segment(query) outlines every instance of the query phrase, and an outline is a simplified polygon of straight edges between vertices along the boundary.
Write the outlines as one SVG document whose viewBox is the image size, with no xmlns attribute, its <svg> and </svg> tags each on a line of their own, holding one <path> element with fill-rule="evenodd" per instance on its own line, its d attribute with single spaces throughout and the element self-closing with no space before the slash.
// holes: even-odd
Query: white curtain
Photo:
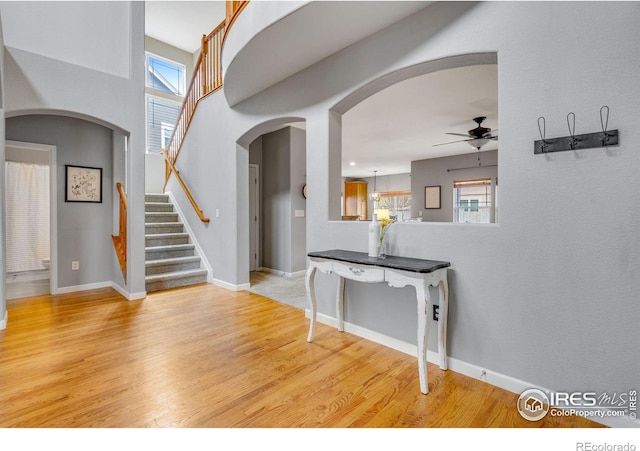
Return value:
<svg viewBox="0 0 640 451">
<path fill-rule="evenodd" d="M 6 255 L 7 273 L 43 269 L 43 260 L 50 258 L 49 171 L 48 166 L 14 162 L 5 162 L 5 174 L 6 188 L 5 193 L 6 215 Z"/>
</svg>

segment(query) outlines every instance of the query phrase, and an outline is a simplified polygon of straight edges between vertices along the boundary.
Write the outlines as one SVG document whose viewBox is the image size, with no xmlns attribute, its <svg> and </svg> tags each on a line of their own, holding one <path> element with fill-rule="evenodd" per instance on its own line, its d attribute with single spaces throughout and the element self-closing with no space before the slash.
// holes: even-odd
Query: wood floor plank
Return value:
<svg viewBox="0 0 640 451">
<path fill-rule="evenodd" d="M 208 284 L 150 294 L 145 300 L 127 301 L 111 288 L 54 296 L 41 296 L 8 301 L 9 320 L 7 328 L 0 332 L 0 427 L 80 427 L 103 428 L 145 427 L 284 428 L 555 427 L 601 427 L 580 417 L 549 417 L 534 423 L 522 419 L 516 409 L 517 396 L 493 386 L 428 364 L 429 394 L 420 394 L 416 358 L 319 323 L 312 343 L 306 343 L 308 323 L 303 311 L 248 292 L 233 292 Z"/>
</svg>

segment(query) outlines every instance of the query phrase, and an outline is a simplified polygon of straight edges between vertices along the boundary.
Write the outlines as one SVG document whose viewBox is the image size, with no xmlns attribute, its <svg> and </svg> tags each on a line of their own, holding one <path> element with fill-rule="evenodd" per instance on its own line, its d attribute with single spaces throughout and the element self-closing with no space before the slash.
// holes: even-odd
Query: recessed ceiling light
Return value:
<svg viewBox="0 0 640 451">
<path fill-rule="evenodd" d="M 354 166 L 357 164 L 353 161 L 349 163 L 350 166 Z"/>
</svg>

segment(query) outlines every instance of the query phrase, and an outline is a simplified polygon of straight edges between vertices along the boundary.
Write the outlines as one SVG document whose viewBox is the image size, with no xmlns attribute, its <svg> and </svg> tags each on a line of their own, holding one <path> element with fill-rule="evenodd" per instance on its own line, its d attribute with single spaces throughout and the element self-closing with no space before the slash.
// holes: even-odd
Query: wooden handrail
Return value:
<svg viewBox="0 0 640 451">
<path fill-rule="evenodd" d="M 208 35 L 202 37 L 202 47 L 188 88 L 175 126 L 167 146 L 163 151 L 165 155 L 165 180 L 163 192 L 166 188 L 169 179 L 181 150 L 184 139 L 191 124 L 197 106 L 200 100 L 222 88 L 222 48 L 230 27 L 244 8 L 250 2 L 246 1 L 227 1 L 226 18 Z"/>
<path fill-rule="evenodd" d="M 112 235 L 112 239 L 114 247 L 121 269 L 126 284 L 127 262 L 127 198 L 122 185 L 119 181 L 116 185 L 120 196 L 119 221 L 119 235 L 116 236 Z"/>
<path fill-rule="evenodd" d="M 184 191 L 186 195 L 201 221 L 206 223 L 210 222 L 210 218 L 204 216 L 203 211 L 199 207 L 185 183 L 180 175 L 179 171 L 175 167 L 169 159 L 167 152 L 166 151 L 162 154 L 164 155 L 166 164 L 168 165 L 170 169 L 175 175 L 177 179 Z"/>
<path fill-rule="evenodd" d="M 226 39 L 228 32 L 235 21 L 239 15 L 250 1 L 243 1 L 227 0 L 226 5 L 226 28 L 223 39 L 223 44 Z"/>
</svg>

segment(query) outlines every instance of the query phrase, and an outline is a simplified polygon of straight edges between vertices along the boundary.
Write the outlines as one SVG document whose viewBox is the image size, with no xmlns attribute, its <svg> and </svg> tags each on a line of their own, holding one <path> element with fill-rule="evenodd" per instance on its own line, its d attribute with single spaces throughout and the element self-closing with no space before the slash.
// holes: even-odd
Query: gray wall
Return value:
<svg viewBox="0 0 640 451">
<path fill-rule="evenodd" d="M 3 74 L 6 88 L 4 97 L 5 117 L 39 114 L 61 114 L 101 124 L 126 136 L 129 150 L 126 154 L 128 207 L 128 269 L 127 282 L 122 292 L 131 299 L 144 297 L 145 224 L 144 209 L 144 153 L 145 143 L 144 120 L 144 2 L 7 2 L 0 2 L 3 24 L 12 23 L 11 31 L 5 28 L 5 38 Z M 68 262 L 63 262 L 60 275 L 66 285 L 96 280 L 114 282 L 109 271 L 98 274 L 91 269 L 89 273 L 82 270 L 84 261 L 92 257 L 81 256 L 81 270 L 73 275 L 63 274 Z M 71 235 L 63 237 L 60 229 L 58 249 L 73 249 L 77 240 Z M 105 221 L 108 240 L 112 222 L 110 213 Z M 76 34 L 86 38 L 85 29 L 91 30 L 92 39 L 73 39 Z M 43 22 L 47 33 L 48 39 L 42 39 Z M 111 154 L 105 161 L 105 167 L 110 167 Z M 103 258 L 114 256 L 110 248 Z M 61 46 L 51 52 L 51 43 Z M 112 190 L 109 185 L 105 191 L 111 196 Z"/>
<path fill-rule="evenodd" d="M 290 161 L 291 157 L 290 138 L 289 128 L 285 128 L 263 136 L 262 197 L 261 222 L 262 230 L 262 267 L 285 272 L 291 272 L 291 223 L 290 219 L 291 203 L 291 170 Z"/>
<path fill-rule="evenodd" d="M 40 165 L 49 165 L 50 162 L 49 153 L 37 150 L 28 149 L 24 149 L 6 148 L 6 154 L 5 161 L 10 161 L 28 163 Z"/>
<path fill-rule="evenodd" d="M 55 145 L 57 160 L 57 220 L 58 262 L 58 288 L 112 281 L 112 261 L 114 257 L 114 251 L 111 239 L 112 228 L 113 176 L 113 144 L 112 131 L 102 126 L 82 120 L 68 117 L 35 115 L 10 118 L 6 120 L 6 139 L 10 140 Z M 102 203 L 81 203 L 65 202 L 65 165 L 72 165 L 102 168 Z M 71 269 L 71 261 L 80 261 L 80 269 L 75 271 Z"/>
<path fill-rule="evenodd" d="M 291 159 L 290 163 L 291 167 L 291 208 L 290 212 L 291 228 L 291 265 L 290 272 L 302 271 L 306 269 L 306 200 L 302 194 L 302 189 L 306 182 L 306 135 L 305 131 L 294 127 L 290 127 L 291 149 L 290 155 Z M 295 217 L 295 210 L 300 210 L 304 212 L 304 217 Z"/>
<path fill-rule="evenodd" d="M 7 314 L 6 305 L 6 266 L 5 249 L 4 240 L 0 242 L 4 243 L 0 247 L 0 331 L 6 327 Z M 4 99 L 4 37 L 2 24 L 3 20 L 1 10 L 0 12 L 0 117 L 5 118 Z M 0 225 L 0 240 L 5 236 L 5 203 L 4 188 L 0 188 Z M 5 164 L 5 121 L 0 119 L 0 166 L 4 168 Z"/>
<path fill-rule="evenodd" d="M 487 167 L 491 165 L 498 165 L 498 151 L 481 152 L 480 163 L 486 167 L 478 166 L 478 156 L 477 152 L 463 155 L 415 161 L 411 163 L 412 218 L 418 217 L 422 214 L 423 221 L 440 222 L 453 222 L 453 180 L 460 180 L 482 178 L 495 178 L 498 174 L 498 167 Z M 441 186 L 441 209 L 425 209 L 425 186 Z M 453 171 L 448 172 L 449 169 L 461 169 Z M 460 168 L 470 168 L 464 170 Z"/>
<path fill-rule="evenodd" d="M 261 173 L 262 191 L 261 221 L 262 231 L 261 243 L 262 251 L 262 267 L 288 273 L 304 270 L 306 266 L 306 217 L 295 217 L 295 210 L 306 210 L 306 203 L 301 191 L 306 179 L 305 162 L 305 131 L 292 127 L 288 127 L 262 136 L 262 168 Z"/>
<path fill-rule="evenodd" d="M 128 197 L 128 194 L 126 161 L 127 157 L 127 141 L 125 136 L 118 132 L 112 130 L 112 138 L 113 146 L 112 150 L 113 172 L 113 181 L 111 188 L 113 198 L 112 213 L 112 235 L 118 236 L 120 232 L 120 194 L 115 183 L 121 183 Z M 112 270 L 113 280 L 119 287 L 126 287 L 125 279 L 114 251 L 112 262 Z"/>
<path fill-rule="evenodd" d="M 160 154 L 146 153 L 145 156 L 145 193 L 162 193 L 165 180 L 165 163 L 164 156 Z"/>
<path fill-rule="evenodd" d="M 188 218 L 218 278 L 240 287 L 248 282 L 248 148 L 254 139 L 297 117 L 306 119 L 307 149 L 307 247 L 309 251 L 337 248 L 359 251 L 367 250 L 367 223 L 338 220 L 340 191 L 340 115 L 354 102 L 397 80 L 446 67 L 451 61 L 478 65 L 477 54 L 499 54 L 500 224 L 407 223 L 395 225 L 389 236 L 392 254 L 450 261 L 449 356 L 456 361 L 552 390 L 624 392 L 635 386 L 640 369 L 637 346 L 640 339 L 638 297 L 634 282 L 640 272 L 640 209 L 631 207 L 628 200 L 640 198 L 640 184 L 626 184 L 624 198 L 619 198 L 620 180 L 636 180 L 640 159 L 635 144 L 640 141 L 640 93 L 637 88 L 640 2 L 438 2 L 328 57 L 230 109 L 222 93 L 209 96 L 200 103 L 180 157 L 181 170 L 206 212 L 219 208 L 222 214 L 207 227 Z M 415 291 L 347 282 L 346 319 L 352 324 L 415 345 Z M 610 128 L 620 129 L 619 147 L 534 156 L 532 143 L 538 138 L 537 117 L 546 116 L 548 137 L 567 136 L 566 114 L 574 111 L 580 133 L 600 130 L 599 110 L 604 104 L 611 108 Z M 319 275 L 317 279 L 319 313 L 334 317 L 336 276 Z M 434 351 L 436 327 L 432 324 L 429 348 Z M 261 9 L 261 2 L 251 2 L 247 8 Z M 179 199 L 185 211 L 191 208 L 185 198 Z"/>
</svg>

